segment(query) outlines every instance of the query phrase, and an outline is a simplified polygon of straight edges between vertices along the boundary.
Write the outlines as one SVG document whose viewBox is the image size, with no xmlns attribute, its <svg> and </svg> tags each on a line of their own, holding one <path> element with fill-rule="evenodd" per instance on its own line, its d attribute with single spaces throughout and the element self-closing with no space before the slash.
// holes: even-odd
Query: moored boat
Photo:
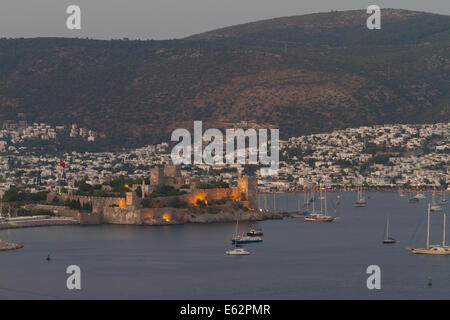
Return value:
<svg viewBox="0 0 450 320">
<path fill-rule="evenodd" d="M 236 236 L 232 238 L 232 243 L 234 244 L 238 244 L 253 243 L 262 242 L 262 238 L 261 237 L 245 236 Z"/>
<path fill-rule="evenodd" d="M 367 204 L 363 195 L 362 187 L 360 188 L 358 188 L 357 195 L 357 199 L 354 204 L 355 207 L 365 207 Z"/>
<path fill-rule="evenodd" d="M 389 217 L 388 215 L 386 223 L 385 236 L 383 240 L 383 244 L 393 244 L 397 243 L 397 240 L 393 239 L 395 238 L 390 237 L 389 233 L 390 229 L 390 222 Z"/>
<path fill-rule="evenodd" d="M 263 231 L 260 229 L 251 228 L 247 233 L 247 236 L 255 237 L 256 236 L 261 236 L 263 235 Z"/>
<path fill-rule="evenodd" d="M 250 253 L 249 251 L 242 248 L 233 248 L 235 249 L 227 250 L 226 253 L 228 255 L 249 255 Z"/>
<path fill-rule="evenodd" d="M 409 249 L 412 253 L 416 254 L 439 255 L 450 255 L 450 247 L 446 245 L 446 214 L 443 215 L 444 222 L 443 223 L 443 240 L 442 245 L 430 245 L 430 218 L 431 206 L 429 203 L 428 207 L 427 224 L 427 237 L 426 248 L 413 248 Z"/>
</svg>

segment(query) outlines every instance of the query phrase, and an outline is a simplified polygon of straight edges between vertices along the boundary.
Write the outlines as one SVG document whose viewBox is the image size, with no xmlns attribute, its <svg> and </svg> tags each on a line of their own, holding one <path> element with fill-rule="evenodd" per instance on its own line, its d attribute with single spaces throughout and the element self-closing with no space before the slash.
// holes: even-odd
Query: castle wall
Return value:
<svg viewBox="0 0 450 320">
<path fill-rule="evenodd" d="M 109 207 L 105 207 L 103 211 L 102 219 L 102 223 L 117 224 L 121 224 L 128 225 L 126 224 L 137 225 L 141 225 L 143 221 L 141 213 L 141 210 L 137 210 L 132 208 L 128 209 L 115 208 Z"/>
</svg>

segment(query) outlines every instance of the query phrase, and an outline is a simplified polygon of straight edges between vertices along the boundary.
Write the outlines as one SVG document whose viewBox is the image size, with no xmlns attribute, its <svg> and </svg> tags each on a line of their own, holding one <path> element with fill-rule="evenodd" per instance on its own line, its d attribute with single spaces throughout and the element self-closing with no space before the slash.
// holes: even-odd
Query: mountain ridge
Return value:
<svg viewBox="0 0 450 320">
<path fill-rule="evenodd" d="M 177 40 L 156 40 L 144 41 L 67 39 L 61 38 L 0 39 L 0 121 L 12 118 L 22 112 L 28 120 L 68 125 L 75 123 L 101 133 L 112 147 L 135 146 L 169 140 L 171 130 L 181 127 L 189 128 L 194 120 L 204 120 L 204 126 L 224 128 L 242 120 L 279 127 L 282 137 L 333 130 L 351 126 L 389 123 L 449 121 L 450 17 L 406 10 L 383 9 L 382 14 L 382 29 L 370 31 L 365 26 L 366 12 L 361 10 L 332 12 L 272 19 L 219 29 Z M 332 28 L 336 21 L 342 23 Z"/>
</svg>

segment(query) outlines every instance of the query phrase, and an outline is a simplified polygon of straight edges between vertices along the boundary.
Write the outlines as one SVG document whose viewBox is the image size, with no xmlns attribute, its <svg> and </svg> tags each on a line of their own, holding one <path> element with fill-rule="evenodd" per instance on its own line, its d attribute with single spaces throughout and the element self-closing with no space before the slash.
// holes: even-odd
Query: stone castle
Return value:
<svg viewBox="0 0 450 320">
<path fill-rule="evenodd" d="M 239 202 L 251 212 L 258 212 L 257 178 L 253 177 L 239 177 L 237 186 L 229 188 L 219 188 L 201 189 L 191 186 L 191 189 L 187 189 L 188 193 L 176 196 L 157 198 L 163 208 L 143 208 L 141 199 L 137 196 L 135 192 L 127 192 L 125 197 L 104 197 L 84 196 L 69 194 L 65 194 L 59 195 L 55 193 L 48 194 L 47 203 L 52 203 L 56 196 L 61 204 L 69 201 L 79 201 L 82 205 L 88 203 L 92 204 L 92 214 L 86 217 L 85 221 L 89 221 L 89 224 L 99 223 L 122 224 L 144 224 L 147 220 L 168 222 L 172 220 L 185 221 L 188 208 L 182 209 L 171 208 L 170 205 L 175 198 L 186 203 L 192 208 L 198 207 L 198 200 L 204 201 L 205 204 L 212 203 L 219 200 L 225 200 L 231 202 Z M 182 177 L 180 167 L 173 165 L 167 165 L 163 168 L 151 168 L 150 189 L 153 189 L 158 186 L 169 185 L 178 188 L 190 182 Z M 60 210 L 59 215 L 65 212 Z M 80 213 L 80 221 L 83 216 Z"/>
</svg>

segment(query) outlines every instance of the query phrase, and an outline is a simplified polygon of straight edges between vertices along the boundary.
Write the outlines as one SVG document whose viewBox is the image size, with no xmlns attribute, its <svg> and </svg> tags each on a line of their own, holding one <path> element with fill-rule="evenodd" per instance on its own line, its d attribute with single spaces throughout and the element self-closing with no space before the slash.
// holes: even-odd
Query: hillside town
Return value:
<svg viewBox="0 0 450 320">
<path fill-rule="evenodd" d="M 291 138 L 285 141 L 280 141 L 280 168 L 277 175 L 266 177 L 261 176 L 258 167 L 238 164 L 216 166 L 212 167 L 206 164 L 194 165 L 182 165 L 180 174 L 188 185 L 190 180 L 204 182 L 219 180 L 233 185 L 242 174 L 255 175 L 258 179 L 258 186 L 261 191 L 278 191 L 293 190 L 319 184 L 335 187 L 352 187 L 364 184 L 368 186 L 397 188 L 424 186 L 437 187 L 449 180 L 450 150 L 449 127 L 448 123 L 418 125 L 384 125 L 337 130 L 330 133 L 314 134 Z M 20 146 L 20 139 L 32 137 L 39 139 L 54 139 L 59 127 L 53 129 L 47 125 L 36 124 L 30 127 L 6 126 L 0 133 L 0 197 L 12 186 L 20 187 L 31 193 L 63 187 L 67 189 L 75 188 L 78 183 L 83 181 L 92 185 L 97 185 L 121 176 L 132 178 L 142 178 L 149 179 L 151 168 L 171 163 L 169 142 L 121 152 L 82 153 L 78 152 L 65 153 L 58 156 L 37 155 Z M 72 125 L 71 132 L 76 132 L 77 127 Z M 65 168 L 61 167 L 60 162 L 64 162 Z"/>
</svg>

